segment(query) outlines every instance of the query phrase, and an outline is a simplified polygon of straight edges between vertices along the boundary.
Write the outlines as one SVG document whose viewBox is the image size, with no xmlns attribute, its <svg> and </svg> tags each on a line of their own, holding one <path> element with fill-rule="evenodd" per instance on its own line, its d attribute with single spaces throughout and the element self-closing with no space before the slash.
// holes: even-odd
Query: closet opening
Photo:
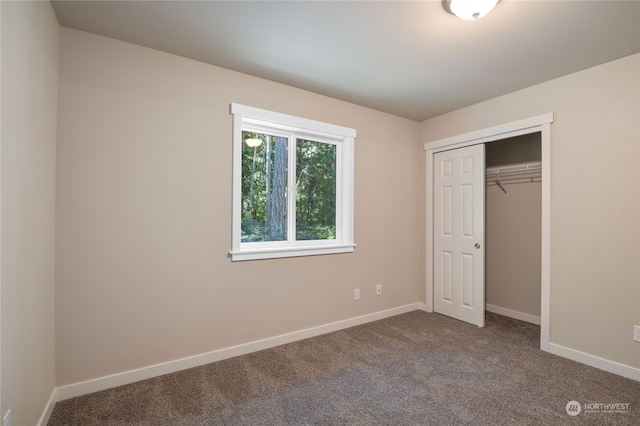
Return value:
<svg viewBox="0 0 640 426">
<path fill-rule="evenodd" d="M 541 325 L 541 298 L 542 166 L 541 133 L 535 132 L 485 143 L 485 282 L 485 307 L 487 311 L 535 324 Z"/>
<path fill-rule="evenodd" d="M 534 133 L 540 135 L 541 178 L 540 275 L 540 350 L 549 351 L 551 278 L 550 274 L 551 212 L 550 208 L 551 194 L 551 125 L 554 120 L 553 112 L 547 113 L 501 124 L 424 143 L 426 167 L 425 180 L 425 211 L 426 227 L 425 268 L 426 294 L 424 310 L 428 312 L 438 312 L 436 305 L 441 303 L 443 299 L 435 294 L 438 286 L 442 287 L 442 281 L 436 275 L 435 270 L 441 262 L 442 255 L 436 246 L 436 234 L 443 234 L 437 230 L 439 225 L 436 216 L 437 200 L 442 198 L 442 192 L 436 186 L 436 168 L 440 154 L 450 150 L 457 151 L 461 148 L 482 144 L 484 149 L 489 143 L 511 140 L 515 137 Z M 486 189 L 486 176 L 482 176 L 486 171 L 483 148 L 482 174 L 478 175 L 477 183 L 483 186 L 482 198 L 472 214 L 481 214 L 484 223 L 485 204 L 484 197 Z M 472 250 L 482 250 L 484 246 L 484 226 L 481 226 L 482 233 Z M 477 284 L 477 290 L 482 292 L 483 299 L 485 294 L 485 274 L 483 270 L 481 279 Z M 485 311 L 486 299 L 478 307 Z M 509 192 L 509 188 L 517 185 L 503 185 Z M 456 281 L 456 286 L 461 284 Z"/>
</svg>

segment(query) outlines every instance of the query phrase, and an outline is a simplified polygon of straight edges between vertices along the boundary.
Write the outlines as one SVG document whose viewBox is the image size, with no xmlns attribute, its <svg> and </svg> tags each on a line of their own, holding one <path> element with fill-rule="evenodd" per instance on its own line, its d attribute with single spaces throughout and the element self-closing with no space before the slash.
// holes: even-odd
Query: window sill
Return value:
<svg viewBox="0 0 640 426">
<path fill-rule="evenodd" d="M 293 248 L 289 247 L 264 249 L 256 249 L 237 251 L 230 251 L 231 261 L 240 261 L 266 259 L 293 257 L 346 253 L 354 252 L 355 244 L 346 244 L 344 245 L 318 246 L 312 247 L 297 247 Z"/>
</svg>

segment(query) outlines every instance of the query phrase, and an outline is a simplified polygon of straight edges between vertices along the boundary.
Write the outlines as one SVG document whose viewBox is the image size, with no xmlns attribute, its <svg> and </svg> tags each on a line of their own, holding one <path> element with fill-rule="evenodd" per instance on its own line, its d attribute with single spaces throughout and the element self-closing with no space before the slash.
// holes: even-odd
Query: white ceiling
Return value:
<svg viewBox="0 0 640 426">
<path fill-rule="evenodd" d="M 538 1 L 502 0 L 491 14 L 475 22 L 463 21 L 445 12 L 440 1 L 236 1 L 53 1 L 52 5 L 61 25 L 141 45 L 304 89 L 418 121 L 606 62 L 640 52 L 640 1 Z"/>
</svg>

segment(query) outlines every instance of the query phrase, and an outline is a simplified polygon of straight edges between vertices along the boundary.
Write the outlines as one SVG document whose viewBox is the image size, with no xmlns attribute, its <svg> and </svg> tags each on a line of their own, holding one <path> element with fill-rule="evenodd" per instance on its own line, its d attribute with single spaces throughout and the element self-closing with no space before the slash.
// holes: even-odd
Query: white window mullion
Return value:
<svg viewBox="0 0 640 426">
<path fill-rule="evenodd" d="M 288 240 L 290 245 L 295 245 L 296 237 L 296 134 L 291 134 L 289 138 L 288 153 L 288 200 L 287 198 L 288 206 Z"/>
</svg>

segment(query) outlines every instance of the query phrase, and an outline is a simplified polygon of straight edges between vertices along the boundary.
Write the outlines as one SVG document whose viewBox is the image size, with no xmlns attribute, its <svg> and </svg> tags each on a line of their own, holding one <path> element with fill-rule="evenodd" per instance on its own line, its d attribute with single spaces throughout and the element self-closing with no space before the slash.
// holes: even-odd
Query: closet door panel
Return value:
<svg viewBox="0 0 640 426">
<path fill-rule="evenodd" d="M 484 203 L 485 175 L 484 144 L 437 153 L 434 157 L 434 243 L 434 311 L 480 326 L 484 326 Z"/>
</svg>

